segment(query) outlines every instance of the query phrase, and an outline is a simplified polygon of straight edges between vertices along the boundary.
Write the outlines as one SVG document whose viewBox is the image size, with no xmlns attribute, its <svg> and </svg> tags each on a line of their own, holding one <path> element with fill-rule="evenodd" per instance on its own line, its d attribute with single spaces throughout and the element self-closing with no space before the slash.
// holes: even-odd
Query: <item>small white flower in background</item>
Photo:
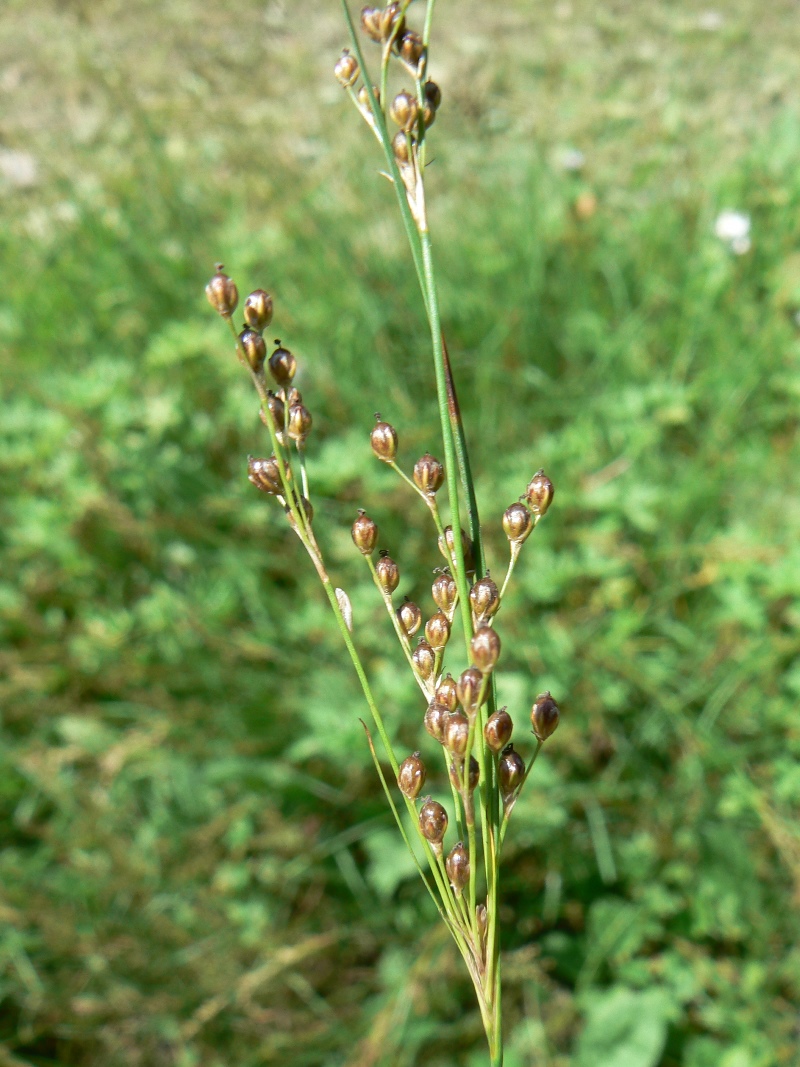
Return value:
<svg viewBox="0 0 800 1067">
<path fill-rule="evenodd" d="M 573 147 L 566 147 L 561 150 L 557 157 L 558 165 L 564 170 L 570 172 L 578 172 L 585 166 L 585 154 L 578 149 Z"/>
<path fill-rule="evenodd" d="M 748 252 L 751 247 L 751 240 L 750 236 L 751 224 L 750 216 L 744 213 L 735 211 L 722 211 L 715 220 L 714 231 L 717 238 L 727 243 L 733 254 L 742 255 Z"/>
</svg>

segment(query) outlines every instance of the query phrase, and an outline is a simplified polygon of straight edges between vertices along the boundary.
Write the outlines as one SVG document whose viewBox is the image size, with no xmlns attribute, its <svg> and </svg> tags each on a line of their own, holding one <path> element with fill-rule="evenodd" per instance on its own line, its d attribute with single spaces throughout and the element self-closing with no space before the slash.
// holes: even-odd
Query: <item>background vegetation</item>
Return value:
<svg viewBox="0 0 800 1067">
<path fill-rule="evenodd" d="M 373 149 L 329 71 L 343 37 L 336 2 L 7 0 L 0 15 L 0 325 L 3 401 L 0 411 L 0 1063 L 5 1065 L 406 1067 L 485 1063 L 479 1020 L 456 957 L 437 930 L 385 812 L 358 726 L 362 705 L 299 545 L 244 477 L 244 456 L 264 447 L 250 390 L 201 294 L 213 261 L 221 257 L 244 289 L 264 284 L 276 295 L 276 332 L 301 356 L 301 388 L 316 417 L 311 452 L 320 528 L 353 604 L 378 689 L 409 748 L 418 743 L 420 712 L 348 539 L 354 508 L 367 503 L 404 573 L 403 589 L 424 600 L 436 557 L 425 515 L 370 455 L 366 437 L 376 408 L 398 425 L 406 461 L 436 442 L 430 363 L 414 280 Z M 511 0 L 501 5 L 441 0 L 435 75 L 445 91 L 431 181 L 447 334 L 461 387 L 490 544 L 499 568 L 505 550 L 498 518 L 539 465 L 557 484 L 556 506 L 527 547 L 503 626 L 510 677 L 503 696 L 521 725 L 533 694 L 550 686 L 565 710 L 509 835 L 505 922 L 509 1067 L 765 1067 L 799 1062 L 800 736 L 800 466 L 798 453 L 800 250 L 798 25 L 793 3 L 731 0 L 708 12 L 685 0 L 659 5 Z M 714 236 L 714 217 L 726 207 L 752 216 L 752 250 L 738 257 Z M 563 169 L 566 148 L 585 153 L 580 171 Z"/>
</svg>

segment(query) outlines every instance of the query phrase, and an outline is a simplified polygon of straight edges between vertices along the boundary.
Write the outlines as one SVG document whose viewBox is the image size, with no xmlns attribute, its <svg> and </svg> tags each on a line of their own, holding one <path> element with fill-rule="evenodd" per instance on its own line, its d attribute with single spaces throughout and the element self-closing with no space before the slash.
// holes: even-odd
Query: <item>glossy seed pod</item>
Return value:
<svg viewBox="0 0 800 1067">
<path fill-rule="evenodd" d="M 233 280 L 224 273 L 222 264 L 217 264 L 216 272 L 205 288 L 207 298 L 212 307 L 224 318 L 230 318 L 238 304 L 238 290 Z"/>
<path fill-rule="evenodd" d="M 431 454 L 426 452 L 415 464 L 413 472 L 413 479 L 418 488 L 429 496 L 434 495 L 444 482 L 444 468 L 440 461 L 434 458 Z"/>
<path fill-rule="evenodd" d="M 288 433 L 290 438 L 301 443 L 304 442 L 310 432 L 312 425 L 312 418 L 311 414 L 305 406 L 299 403 L 291 405 L 289 409 L 288 424 Z"/>
<path fill-rule="evenodd" d="M 558 706 L 548 691 L 538 696 L 533 704 L 531 714 L 531 721 L 534 734 L 542 742 L 552 736 L 559 724 L 560 714 Z"/>
<path fill-rule="evenodd" d="M 267 393 L 267 400 L 269 412 L 276 433 L 282 434 L 284 430 L 285 411 L 284 402 L 270 390 Z M 260 410 L 260 416 L 263 423 L 268 426 L 267 417 L 262 407 Z"/>
<path fill-rule="evenodd" d="M 310 502 L 305 496 L 301 496 L 298 507 L 305 516 L 307 522 L 310 524 L 313 520 L 314 510 Z M 290 520 L 294 526 L 294 521 L 291 512 L 290 506 L 287 504 L 284 509 L 290 517 Z"/>
<path fill-rule="evenodd" d="M 464 758 L 467 750 L 470 726 L 467 717 L 459 712 L 452 712 L 446 721 L 445 726 L 444 744 L 454 757 Z"/>
<path fill-rule="evenodd" d="M 371 112 L 372 106 L 367 88 L 364 84 L 357 93 L 357 99 L 362 108 Z M 380 91 L 378 87 L 373 85 L 372 90 L 373 96 L 377 105 L 380 106 Z"/>
<path fill-rule="evenodd" d="M 424 725 L 426 730 L 433 738 L 441 743 L 444 743 L 446 721 L 450 713 L 448 709 L 438 702 L 435 701 L 430 704 L 426 710 L 424 718 Z"/>
<path fill-rule="evenodd" d="M 436 691 L 436 701 L 446 707 L 450 712 L 455 711 L 458 705 L 457 685 L 450 672 L 440 681 Z"/>
<path fill-rule="evenodd" d="M 512 544 L 523 544 L 532 531 L 533 527 L 532 517 L 527 507 L 521 503 L 517 502 L 509 506 L 503 515 L 502 524 L 507 537 Z"/>
<path fill-rule="evenodd" d="M 399 768 L 397 780 L 401 792 L 410 799 L 418 797 L 424 785 L 426 778 L 426 769 L 418 751 L 403 760 Z"/>
<path fill-rule="evenodd" d="M 417 121 L 419 112 L 417 100 L 411 94 L 404 90 L 396 95 L 390 107 L 390 117 L 400 129 L 407 132 L 413 129 Z"/>
<path fill-rule="evenodd" d="M 250 293 L 246 299 L 243 308 L 244 319 L 248 326 L 255 330 L 262 331 L 270 324 L 273 316 L 273 302 L 271 296 L 261 288 Z"/>
<path fill-rule="evenodd" d="M 352 527 L 351 534 L 354 543 L 361 553 L 366 556 L 371 555 L 375 548 L 378 536 L 378 526 L 366 513 L 363 509 L 359 509 L 359 514 Z"/>
<path fill-rule="evenodd" d="M 279 345 L 271 355 L 269 361 L 270 372 L 277 384 L 284 387 L 290 385 L 296 373 L 297 363 L 295 356 L 287 349 Z"/>
<path fill-rule="evenodd" d="M 438 110 L 441 104 L 442 96 L 441 90 L 437 83 L 430 79 L 425 82 L 424 91 L 424 96 L 426 101 L 434 110 Z"/>
<path fill-rule="evenodd" d="M 437 111 L 429 105 L 426 104 L 423 110 L 423 123 L 426 130 L 430 128 L 435 123 Z"/>
<path fill-rule="evenodd" d="M 454 787 L 460 792 L 462 791 L 462 782 L 464 770 L 464 758 L 459 758 L 450 762 L 449 769 L 449 778 Z M 478 762 L 474 756 L 470 756 L 468 774 L 467 789 L 470 794 L 476 789 L 480 779 L 480 767 Z"/>
<path fill-rule="evenodd" d="M 406 31 L 398 42 L 397 47 L 398 53 L 405 63 L 413 68 L 417 67 L 424 53 L 424 44 L 421 36 L 413 31 Z"/>
<path fill-rule="evenodd" d="M 457 585 L 454 579 L 448 571 L 443 571 L 435 580 L 432 585 L 432 597 L 438 608 L 447 615 L 451 613 L 456 603 L 457 597 Z"/>
<path fill-rule="evenodd" d="M 337 80 L 343 88 L 349 88 L 357 81 L 359 74 L 359 66 L 355 57 L 350 54 L 349 50 L 345 49 L 336 63 L 334 69 L 334 73 Z"/>
<path fill-rule="evenodd" d="M 484 736 L 487 746 L 495 753 L 499 752 L 510 742 L 513 731 L 513 722 L 505 707 L 501 708 L 492 714 L 488 719 L 484 728 Z"/>
<path fill-rule="evenodd" d="M 252 370 L 258 374 L 262 369 L 266 358 L 266 345 L 260 333 L 248 327 L 241 331 L 238 338 L 241 348 Z"/>
<path fill-rule="evenodd" d="M 401 130 L 392 138 L 392 147 L 395 158 L 399 164 L 406 164 L 410 162 L 411 156 L 411 151 L 407 134 Z M 410 146 L 413 147 L 413 139 Z"/>
<path fill-rule="evenodd" d="M 433 676 L 435 668 L 436 658 L 435 652 L 428 642 L 422 638 L 412 653 L 412 660 L 417 673 L 423 681 L 428 681 Z"/>
<path fill-rule="evenodd" d="M 447 829 L 448 819 L 446 811 L 442 805 L 428 797 L 423 803 L 419 813 L 419 823 L 423 836 L 431 843 L 440 844 L 444 837 Z"/>
<path fill-rule="evenodd" d="M 392 462 L 396 457 L 398 445 L 398 438 L 394 427 L 390 424 L 381 420 L 380 416 L 376 415 L 377 421 L 371 432 L 370 439 L 372 450 L 376 457 L 385 462 Z"/>
<path fill-rule="evenodd" d="M 278 465 L 275 456 L 265 459 L 257 459 L 251 456 L 248 460 L 248 478 L 251 483 L 266 493 L 273 495 L 281 494 L 282 490 Z"/>
<path fill-rule="evenodd" d="M 444 528 L 444 538 L 440 537 L 438 540 L 438 545 L 441 553 L 448 562 L 448 564 L 455 559 L 455 540 L 452 528 L 453 527 L 449 525 Z M 470 573 L 474 572 L 474 565 L 472 549 L 472 544 L 466 533 L 462 527 L 461 532 L 461 539 L 467 572 Z"/>
<path fill-rule="evenodd" d="M 521 786 L 525 772 L 525 763 L 510 743 L 503 752 L 498 761 L 498 778 L 501 794 L 504 800 L 511 796 Z"/>
<path fill-rule="evenodd" d="M 380 23 L 381 37 L 383 41 L 401 37 L 405 28 L 405 20 L 400 3 L 396 0 L 392 0 L 383 10 L 380 15 Z"/>
<path fill-rule="evenodd" d="M 408 637 L 413 637 L 419 629 L 422 623 L 422 613 L 419 607 L 413 602 L 407 599 L 400 607 L 397 612 L 397 616 L 403 631 Z"/>
<path fill-rule="evenodd" d="M 481 695 L 484 679 L 482 672 L 474 666 L 462 672 L 457 682 L 457 692 L 458 700 L 467 715 L 473 715 L 480 703 L 482 703 Z"/>
<path fill-rule="evenodd" d="M 376 565 L 376 572 L 380 586 L 386 594 L 391 595 L 396 589 L 399 583 L 400 575 L 398 566 L 394 560 L 389 557 L 390 556 L 383 551 Z"/>
<path fill-rule="evenodd" d="M 554 496 L 554 485 L 541 468 L 527 486 L 526 495 L 527 503 L 535 515 L 542 516 L 547 512 Z"/>
<path fill-rule="evenodd" d="M 446 615 L 441 611 L 434 614 L 427 622 L 425 626 L 426 639 L 433 649 L 438 651 L 444 648 L 449 640 L 451 629 L 449 621 Z"/>
<path fill-rule="evenodd" d="M 470 867 L 469 854 L 462 842 L 458 842 L 449 853 L 445 862 L 446 872 L 457 897 L 470 882 Z"/>
<path fill-rule="evenodd" d="M 490 577 L 486 576 L 474 584 L 470 590 L 470 602 L 472 611 L 478 619 L 487 619 L 493 616 L 500 606 L 499 590 L 496 584 Z"/>
<path fill-rule="evenodd" d="M 362 8 L 361 15 L 361 25 L 367 36 L 374 41 L 381 42 L 381 21 L 382 9 L 375 7 L 367 7 Z"/>
<path fill-rule="evenodd" d="M 498 661 L 501 650 L 501 644 L 499 636 L 493 628 L 486 626 L 482 626 L 475 632 L 470 645 L 472 662 L 477 669 L 485 674 L 491 672 Z"/>
<path fill-rule="evenodd" d="M 286 401 L 289 407 L 298 404 L 302 404 L 302 395 L 296 387 L 293 386 L 287 390 Z"/>
</svg>

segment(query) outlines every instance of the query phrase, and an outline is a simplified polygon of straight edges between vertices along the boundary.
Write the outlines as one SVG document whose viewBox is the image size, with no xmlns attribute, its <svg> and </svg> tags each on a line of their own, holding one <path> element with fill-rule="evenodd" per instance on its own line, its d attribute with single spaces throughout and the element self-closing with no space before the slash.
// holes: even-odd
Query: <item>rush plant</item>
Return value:
<svg viewBox="0 0 800 1067">
<path fill-rule="evenodd" d="M 236 283 L 219 268 L 206 289 L 209 301 L 230 327 L 238 355 L 258 394 L 272 450 L 266 458 L 249 458 L 249 480 L 280 505 L 315 567 L 362 688 L 380 744 L 380 752 L 366 723 L 366 740 L 390 808 L 424 884 L 466 964 L 476 992 L 493 1065 L 503 1064 L 498 906 L 502 847 L 514 806 L 544 742 L 557 728 L 560 710 L 549 692 L 535 697 L 529 714 L 533 737 L 524 758 L 513 746 L 514 718 L 499 702 L 501 641 L 496 622 L 524 544 L 550 507 L 554 487 L 543 471 L 533 474 L 520 498 L 510 504 L 500 520 L 510 545 L 505 576 L 499 588 L 487 569 L 479 512 L 454 379 L 442 330 L 426 201 L 425 175 L 429 134 L 443 97 L 430 75 L 430 41 L 435 0 L 427 0 L 418 29 L 409 28 L 406 16 L 411 0 L 395 0 L 384 8 L 364 7 L 360 19 L 361 35 L 377 47 L 377 77 L 373 80 L 346 0 L 341 2 L 351 41 L 333 68 L 337 79 L 379 143 L 407 236 L 429 325 L 442 439 L 443 462 L 426 452 L 407 473 L 398 462 L 398 432 L 379 416 L 369 435 L 373 454 L 406 482 L 429 512 L 444 565 L 436 568 L 429 613 L 407 598 L 397 603 L 400 568 L 385 550 L 375 557 L 380 537 L 376 522 L 361 510 L 352 524 L 352 537 L 391 619 L 400 650 L 420 691 L 420 724 L 441 746 L 441 766 L 429 769 L 417 751 L 405 756 L 397 751 L 358 651 L 349 596 L 332 581 L 316 526 L 305 450 L 313 419 L 294 383 L 296 356 L 279 342 L 270 354 L 263 335 L 273 318 L 273 301 L 265 290 L 255 290 L 244 300 L 242 329 L 233 322 L 239 299 Z M 403 73 L 409 85 L 390 96 L 389 81 L 394 72 Z M 425 792 L 436 774 L 448 807 Z"/>
</svg>

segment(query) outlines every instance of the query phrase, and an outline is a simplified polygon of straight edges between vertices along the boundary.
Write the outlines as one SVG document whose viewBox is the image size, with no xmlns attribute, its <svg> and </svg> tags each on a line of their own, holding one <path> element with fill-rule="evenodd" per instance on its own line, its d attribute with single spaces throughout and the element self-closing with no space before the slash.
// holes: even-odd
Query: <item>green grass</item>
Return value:
<svg viewBox="0 0 800 1067">
<path fill-rule="evenodd" d="M 420 711 L 348 534 L 355 508 L 368 505 L 403 572 L 402 589 L 423 600 L 437 555 L 427 517 L 369 452 L 367 437 L 375 409 L 397 424 L 406 463 L 438 440 L 426 331 L 388 190 L 374 174 L 377 158 L 326 73 L 342 37 L 332 5 L 289 14 L 240 1 L 224 27 L 191 4 L 8 7 L 3 63 L 38 35 L 42 48 L 23 63 L 7 138 L 40 158 L 40 185 L 2 192 L 3 403 L 0 412 L 0 1064 L 400 1067 L 484 1064 L 483 1037 L 470 990 L 395 837 L 357 722 L 364 708 L 300 545 L 244 477 L 245 455 L 265 447 L 250 390 L 201 294 L 213 260 L 222 257 L 243 288 L 265 284 L 276 298 L 275 330 L 302 358 L 300 386 L 316 420 L 309 450 L 318 519 L 339 582 L 351 591 L 360 639 L 389 719 L 409 749 L 420 744 Z M 790 35 L 777 8 L 742 46 L 749 5 L 731 5 L 718 35 L 698 31 L 688 5 L 658 18 L 627 10 L 556 18 L 521 3 L 496 19 L 476 6 L 445 33 L 444 101 L 431 186 L 444 315 L 471 443 L 490 557 L 503 568 L 502 512 L 541 465 L 557 484 L 554 508 L 526 547 L 502 621 L 507 701 L 522 734 L 531 697 L 548 686 L 562 701 L 563 717 L 509 831 L 505 899 L 508 1067 L 766 1067 L 797 1062 L 800 688 L 800 496 L 798 489 L 800 126 L 792 116 Z M 713 218 L 725 206 L 752 214 L 753 251 L 734 258 L 713 237 Z M 571 142 L 588 153 L 582 176 L 563 175 L 553 161 L 557 146 Z M 720 118 L 750 89 L 758 107 L 732 131 Z M 770 57 L 775 99 L 763 87 L 746 56 Z M 598 211 L 581 221 L 574 201 L 591 188 Z M 484 31 L 496 45 L 482 67 L 474 60 Z M 551 106 L 549 126 L 530 110 Z"/>
</svg>

